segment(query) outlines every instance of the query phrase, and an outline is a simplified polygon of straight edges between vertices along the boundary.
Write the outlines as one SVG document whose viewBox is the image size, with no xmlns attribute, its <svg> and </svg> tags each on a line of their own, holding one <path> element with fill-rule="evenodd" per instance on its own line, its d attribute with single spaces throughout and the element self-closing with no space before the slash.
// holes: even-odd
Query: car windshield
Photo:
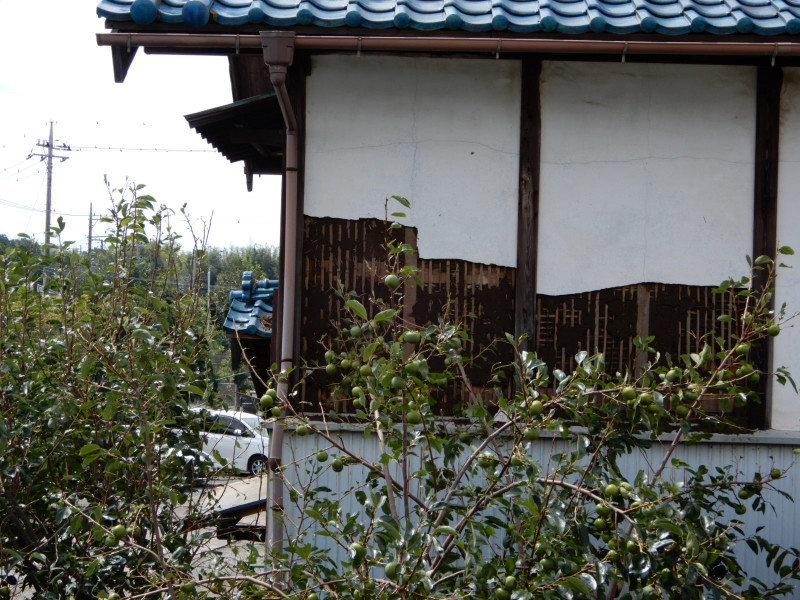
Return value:
<svg viewBox="0 0 800 600">
<path fill-rule="evenodd" d="M 263 436 L 268 436 L 268 430 L 267 423 L 258 417 L 254 415 L 252 416 L 243 416 L 239 419 L 242 421 L 250 428 L 255 432 Z"/>
</svg>

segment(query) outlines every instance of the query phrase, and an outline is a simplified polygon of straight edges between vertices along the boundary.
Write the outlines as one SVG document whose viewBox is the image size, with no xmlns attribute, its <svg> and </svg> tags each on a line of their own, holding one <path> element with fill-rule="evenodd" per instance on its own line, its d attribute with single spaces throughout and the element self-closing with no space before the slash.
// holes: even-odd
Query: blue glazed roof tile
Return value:
<svg viewBox="0 0 800 600">
<path fill-rule="evenodd" d="M 277 280 L 265 280 L 257 281 L 253 279 L 252 272 L 247 271 L 243 273 L 241 290 L 235 290 L 230 293 L 230 307 L 223 327 L 224 331 L 230 335 L 253 335 L 265 338 L 271 338 L 272 332 L 273 298 L 278 286 Z"/>
<path fill-rule="evenodd" d="M 310 25 L 321 27 L 352 27 L 413 29 L 422 30 L 509 31 L 528 33 L 556 31 L 569 34 L 604 32 L 615 34 L 648 33 L 655 32 L 667 35 L 681 35 L 696 32 L 705 32 L 722 35 L 754 33 L 767 36 L 800 34 L 800 0 L 99 0 L 97 14 L 112 21 L 131 21 L 144 26 L 154 23 L 183 23 L 199 28 L 209 23 L 231 26 L 253 23 L 277 26 Z"/>
</svg>

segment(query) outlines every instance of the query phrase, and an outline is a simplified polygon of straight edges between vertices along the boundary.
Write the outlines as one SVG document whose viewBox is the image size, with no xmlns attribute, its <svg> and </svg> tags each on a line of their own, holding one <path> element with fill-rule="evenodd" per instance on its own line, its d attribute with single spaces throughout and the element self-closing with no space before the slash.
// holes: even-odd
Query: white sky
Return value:
<svg viewBox="0 0 800 600">
<path fill-rule="evenodd" d="M 280 178 L 263 176 L 254 178 L 254 192 L 247 193 L 242 163 L 230 163 L 189 127 L 182 116 L 232 102 L 226 59 L 222 57 L 198 57 L 137 54 L 123 84 L 114 83 L 110 48 L 97 46 L 95 34 L 106 31 L 103 20 L 95 16 L 96 0 L 0 0 L 0 233 L 13 237 L 22 232 L 43 240 L 46 198 L 46 163 L 27 156 L 32 152 L 45 152 L 35 144 L 49 136 L 49 120 L 54 121 L 55 140 L 73 147 L 102 147 L 192 149 L 206 152 L 71 151 L 64 162 L 54 161 L 52 198 L 53 221 L 62 214 L 67 222 L 66 238 L 85 248 L 88 235 L 90 203 L 96 216 L 108 209 L 109 199 L 102 179 L 106 174 L 114 187 L 121 187 L 127 179 L 146 185 L 145 191 L 176 211 L 185 203 L 199 230 L 203 228 L 199 220 L 212 221 L 208 245 L 221 247 L 279 243 L 279 220 Z M 172 225 L 186 231 L 177 213 Z"/>
</svg>

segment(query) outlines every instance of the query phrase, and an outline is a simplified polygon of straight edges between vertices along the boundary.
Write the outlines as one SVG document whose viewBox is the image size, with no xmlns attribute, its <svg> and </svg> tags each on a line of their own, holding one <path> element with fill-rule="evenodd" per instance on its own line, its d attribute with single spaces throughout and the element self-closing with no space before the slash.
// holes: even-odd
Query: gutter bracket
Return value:
<svg viewBox="0 0 800 600">
<path fill-rule="evenodd" d="M 495 59 L 499 61 L 502 44 L 502 39 L 498 39 L 497 44 L 495 55 Z"/>
<path fill-rule="evenodd" d="M 776 41 L 775 45 L 771 60 L 771 66 L 774 67 L 776 62 L 776 58 L 778 54 L 779 50 L 779 45 Z"/>
<path fill-rule="evenodd" d="M 626 41 L 623 48 L 621 59 L 621 63 L 625 63 L 626 61 L 626 57 L 628 49 L 628 42 Z"/>
</svg>

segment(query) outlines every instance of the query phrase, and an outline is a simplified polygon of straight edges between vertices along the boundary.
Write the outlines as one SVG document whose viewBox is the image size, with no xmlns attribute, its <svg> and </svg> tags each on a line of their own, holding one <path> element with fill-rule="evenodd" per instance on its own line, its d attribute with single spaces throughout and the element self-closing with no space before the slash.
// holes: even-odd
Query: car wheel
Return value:
<svg viewBox="0 0 800 600">
<path fill-rule="evenodd" d="M 248 470 L 251 475 L 259 475 L 266 471 L 267 467 L 267 458 L 262 455 L 256 455 L 251 457 L 248 463 Z"/>
</svg>

